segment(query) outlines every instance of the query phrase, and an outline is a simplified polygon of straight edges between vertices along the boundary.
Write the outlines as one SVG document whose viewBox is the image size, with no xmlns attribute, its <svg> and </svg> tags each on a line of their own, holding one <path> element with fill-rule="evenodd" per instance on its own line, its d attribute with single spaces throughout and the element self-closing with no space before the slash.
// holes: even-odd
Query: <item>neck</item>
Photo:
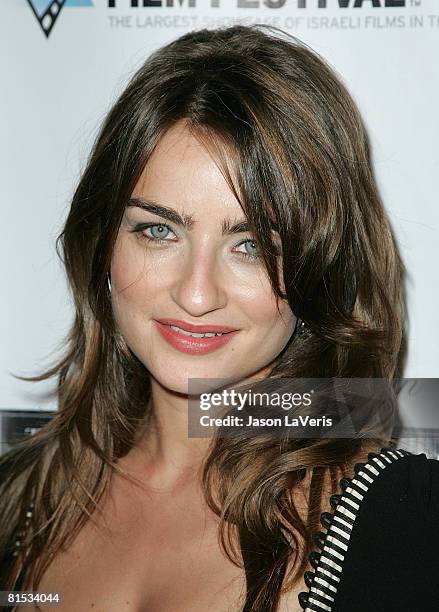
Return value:
<svg viewBox="0 0 439 612">
<path fill-rule="evenodd" d="M 149 482 L 153 480 L 158 484 L 169 487 L 178 482 L 200 476 L 200 470 L 209 450 L 212 438 L 189 438 L 188 433 L 188 395 L 172 391 L 162 386 L 155 379 L 151 379 L 151 395 L 149 408 L 151 416 L 146 427 L 140 435 L 133 451 L 146 468 L 147 466 Z"/>
<path fill-rule="evenodd" d="M 151 377 L 151 394 L 149 406 L 150 417 L 142 432 L 139 433 L 138 439 L 130 454 L 138 460 L 142 475 L 147 477 L 149 483 L 154 483 L 159 487 L 169 488 L 190 481 L 199 481 L 203 464 L 214 440 L 210 437 L 202 438 L 188 437 L 189 395 L 173 391 L 160 384 L 155 378 Z M 246 384 L 253 380 L 259 380 L 265 378 L 270 368 L 267 367 L 240 381 L 240 384 Z"/>
</svg>

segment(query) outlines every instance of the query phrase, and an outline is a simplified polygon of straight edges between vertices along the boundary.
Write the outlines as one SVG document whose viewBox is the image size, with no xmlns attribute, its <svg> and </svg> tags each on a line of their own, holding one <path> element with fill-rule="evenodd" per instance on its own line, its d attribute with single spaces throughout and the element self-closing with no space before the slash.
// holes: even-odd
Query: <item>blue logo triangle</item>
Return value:
<svg viewBox="0 0 439 612">
<path fill-rule="evenodd" d="M 64 6 L 71 7 L 80 7 L 93 6 L 92 0 L 27 0 L 46 37 L 49 37 L 51 31 Z"/>
<path fill-rule="evenodd" d="M 34 10 L 38 15 L 40 17 L 42 17 L 50 7 L 51 3 L 52 5 L 52 0 L 29 0 L 29 2 Z"/>
<path fill-rule="evenodd" d="M 30 2 L 37 13 L 40 15 L 44 14 L 47 9 L 49 8 L 52 3 L 52 0 L 30 0 Z M 65 5 L 67 7 L 82 7 L 93 6 L 92 0 L 66 0 Z M 58 4 L 62 4 L 59 1 Z"/>
</svg>

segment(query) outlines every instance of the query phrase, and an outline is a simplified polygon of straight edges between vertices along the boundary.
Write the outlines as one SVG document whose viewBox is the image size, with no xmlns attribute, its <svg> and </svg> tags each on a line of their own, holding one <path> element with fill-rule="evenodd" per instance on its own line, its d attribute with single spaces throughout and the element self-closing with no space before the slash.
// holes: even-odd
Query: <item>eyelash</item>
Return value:
<svg viewBox="0 0 439 612">
<path fill-rule="evenodd" d="M 138 238 L 142 240 L 146 240 L 152 242 L 156 244 L 161 244 L 173 241 L 156 238 L 153 238 L 144 234 L 143 231 L 151 227 L 160 226 L 164 227 L 174 233 L 171 227 L 165 223 L 146 223 L 144 224 L 138 225 L 131 231 L 136 234 Z M 245 259 L 255 261 L 259 259 L 259 255 L 251 255 L 247 253 L 241 252 L 235 252 L 239 255 Z M 245 239 L 234 246 L 236 247 L 241 245 L 247 242 L 256 242 L 250 239 Z"/>
</svg>

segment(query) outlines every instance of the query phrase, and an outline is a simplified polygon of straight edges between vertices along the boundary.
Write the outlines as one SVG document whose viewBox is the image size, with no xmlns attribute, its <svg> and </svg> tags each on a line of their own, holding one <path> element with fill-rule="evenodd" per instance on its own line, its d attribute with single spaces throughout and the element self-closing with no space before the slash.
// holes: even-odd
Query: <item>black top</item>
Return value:
<svg viewBox="0 0 439 612">
<path fill-rule="evenodd" d="M 299 594 L 299 605 L 307 612 L 431 612 L 439 610 L 439 461 L 427 458 L 424 453 L 416 455 L 402 449 L 384 447 L 379 454 L 369 453 L 366 463 L 356 463 L 353 478 L 343 478 L 339 484 L 339 492 L 329 498 L 333 512 L 323 512 L 319 518 L 324 530 L 314 534 L 315 550 L 309 554 L 309 562 L 314 571 L 305 571 L 305 580 L 308 590 Z M 1 563 L 0 576 L 12 559 L 12 554 Z M 15 551 L 21 543 L 15 540 Z M 20 583 L 14 589 L 20 591 Z M 14 609 L 1 607 L 6 611 Z"/>
<path fill-rule="evenodd" d="M 316 550 L 309 555 L 309 561 L 315 572 L 305 572 L 306 583 L 310 590 L 299 595 L 299 602 L 306 612 L 428 612 L 439 611 L 439 461 L 427 458 L 424 453 L 416 455 L 404 450 L 385 446 L 379 454 L 369 453 L 367 462 L 356 464 L 354 478 L 341 480 L 339 493 L 330 497 L 332 512 L 322 513 L 320 521 L 326 530 L 315 535 Z"/>
</svg>

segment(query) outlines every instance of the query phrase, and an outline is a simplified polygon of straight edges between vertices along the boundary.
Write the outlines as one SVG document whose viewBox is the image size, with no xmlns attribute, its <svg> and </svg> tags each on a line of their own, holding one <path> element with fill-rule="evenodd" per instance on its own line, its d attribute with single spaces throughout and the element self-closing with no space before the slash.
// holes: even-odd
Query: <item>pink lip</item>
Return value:
<svg viewBox="0 0 439 612">
<path fill-rule="evenodd" d="M 158 330 L 162 337 L 173 347 L 183 352 L 191 354 L 205 354 L 214 351 L 228 343 L 236 334 L 238 330 L 224 332 L 224 336 L 218 336 L 210 338 L 196 338 L 184 335 L 172 329 L 169 324 L 162 323 L 165 320 L 156 320 L 155 323 Z M 203 331 L 194 331 L 197 333 L 210 332 L 213 326 L 204 326 Z M 214 328 L 212 333 L 221 331 L 221 328 Z M 173 322 L 172 325 L 177 325 L 183 329 L 183 327 Z"/>
</svg>

